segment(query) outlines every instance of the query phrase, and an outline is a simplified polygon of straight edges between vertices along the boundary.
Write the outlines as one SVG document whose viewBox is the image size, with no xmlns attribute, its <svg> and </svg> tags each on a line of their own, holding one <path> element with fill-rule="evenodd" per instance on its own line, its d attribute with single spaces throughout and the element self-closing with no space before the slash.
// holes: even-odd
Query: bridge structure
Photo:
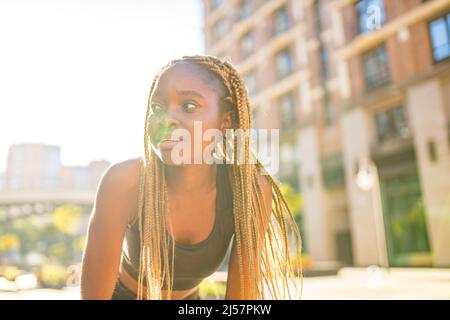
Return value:
<svg viewBox="0 0 450 320">
<path fill-rule="evenodd" d="M 81 208 L 83 215 L 90 214 L 95 198 L 95 191 L 85 191 L 81 192 L 67 191 L 52 191 L 44 192 L 22 191 L 20 192 L 4 192 L 0 193 L 0 224 L 5 224 L 20 218 L 24 218 L 32 216 L 46 215 L 54 211 L 54 209 L 62 205 L 75 205 Z"/>
</svg>

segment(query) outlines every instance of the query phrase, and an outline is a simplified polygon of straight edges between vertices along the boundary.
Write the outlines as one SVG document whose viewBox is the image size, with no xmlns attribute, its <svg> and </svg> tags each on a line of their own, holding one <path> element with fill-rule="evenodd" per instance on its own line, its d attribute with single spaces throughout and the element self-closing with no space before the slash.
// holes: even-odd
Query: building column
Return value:
<svg viewBox="0 0 450 320">
<path fill-rule="evenodd" d="M 321 171 L 319 150 L 317 133 L 315 127 L 311 126 L 300 130 L 298 137 L 298 147 L 300 168 L 301 186 L 301 193 L 303 197 L 304 229 L 306 246 L 310 255 L 315 263 L 326 262 L 335 260 L 335 245 L 331 231 L 329 218 L 326 214 L 324 200 L 325 202 Z"/>
<path fill-rule="evenodd" d="M 366 266 L 374 264 L 380 264 L 382 260 L 378 253 L 377 246 L 378 245 L 375 224 L 376 223 L 373 199 L 371 192 L 360 189 L 356 183 L 356 172 L 358 163 L 361 158 L 370 158 L 370 145 L 369 118 L 367 113 L 362 108 L 356 108 L 342 115 L 342 148 L 346 179 L 347 193 L 350 215 L 350 226 L 352 237 L 353 254 L 355 265 L 360 266 Z"/>
<path fill-rule="evenodd" d="M 438 79 L 433 79 L 412 87 L 407 91 L 407 106 L 409 121 L 413 134 L 419 173 L 426 212 L 426 219 L 434 266 L 450 266 L 450 163 L 449 136 L 444 108 L 443 89 Z"/>
</svg>

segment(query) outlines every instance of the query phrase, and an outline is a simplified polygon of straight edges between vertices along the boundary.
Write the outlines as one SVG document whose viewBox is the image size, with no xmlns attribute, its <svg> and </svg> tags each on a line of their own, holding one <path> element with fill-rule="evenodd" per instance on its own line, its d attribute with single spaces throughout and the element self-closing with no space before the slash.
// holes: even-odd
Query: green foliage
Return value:
<svg viewBox="0 0 450 320">
<path fill-rule="evenodd" d="M 74 240 L 73 243 L 73 247 L 75 251 L 82 252 L 84 249 L 85 244 L 86 240 L 86 237 L 84 236 L 82 236 Z"/>
<path fill-rule="evenodd" d="M 202 298 L 207 299 L 222 299 L 225 297 L 226 291 L 226 287 L 224 283 L 220 282 L 213 281 L 205 279 L 201 283 L 199 289 L 199 293 Z"/>
<path fill-rule="evenodd" d="M 42 286 L 52 288 L 60 288 L 65 287 L 68 274 L 66 268 L 58 265 L 49 264 L 47 265 L 43 265 L 40 270 L 39 275 L 39 281 Z"/>
<path fill-rule="evenodd" d="M 50 245 L 48 252 L 49 252 L 49 256 L 55 260 L 55 261 L 66 262 L 70 259 L 70 254 L 67 247 L 65 243 L 61 242 L 59 242 L 54 244 Z"/>
<path fill-rule="evenodd" d="M 38 215 L 32 216 L 21 217 L 0 225 L 0 260 L 7 261 L 11 250 L 18 250 L 20 255 L 24 258 L 30 253 L 35 253 L 49 257 L 55 263 L 64 265 L 73 263 L 78 258 L 84 247 L 84 237 L 79 237 L 78 233 L 80 229 L 82 220 L 82 208 L 72 205 L 66 204 L 56 208 L 55 210 Z M 25 259 L 23 259 L 23 263 L 20 267 L 29 270 Z"/>
<path fill-rule="evenodd" d="M 21 274 L 22 272 L 20 269 L 15 266 L 0 266 L 0 277 L 2 277 L 9 281 L 15 281 L 17 276 Z"/>
<path fill-rule="evenodd" d="M 53 215 L 53 223 L 57 230 L 65 234 L 72 235 L 76 233 L 80 227 L 81 223 L 81 219 L 82 213 L 81 208 L 71 205 L 65 205 L 58 207 L 54 210 Z"/>
<path fill-rule="evenodd" d="M 19 237 L 16 234 L 8 233 L 1 236 L 0 237 L 0 252 L 7 251 L 21 247 L 20 246 L 20 241 Z"/>
<path fill-rule="evenodd" d="M 281 183 L 280 186 L 280 190 L 288 205 L 294 215 L 299 215 L 302 208 L 303 203 L 303 199 L 301 195 L 295 192 L 295 191 L 289 184 L 285 183 Z"/>
</svg>

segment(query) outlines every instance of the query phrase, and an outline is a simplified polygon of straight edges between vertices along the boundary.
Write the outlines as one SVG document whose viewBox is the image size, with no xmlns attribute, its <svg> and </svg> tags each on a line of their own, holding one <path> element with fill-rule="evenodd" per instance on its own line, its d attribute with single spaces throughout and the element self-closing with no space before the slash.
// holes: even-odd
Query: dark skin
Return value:
<svg viewBox="0 0 450 320">
<path fill-rule="evenodd" d="M 104 175 L 99 185 L 89 225 L 87 240 L 82 262 L 81 299 L 110 299 L 118 276 L 132 292 L 137 292 L 137 283 L 120 265 L 122 245 L 128 223 L 136 217 L 138 200 L 140 159 L 132 159 L 111 166 Z M 202 121 L 203 130 L 215 128 L 223 131 L 232 125 L 231 113 L 222 106 L 220 101 L 224 88 L 218 81 L 198 66 L 184 62 L 177 64 L 164 72 L 157 84 L 150 101 L 152 108 L 155 112 L 152 125 L 168 124 L 170 128 L 182 128 L 191 132 L 193 138 L 193 120 Z M 160 149 L 159 140 L 151 131 L 151 141 L 152 147 L 166 166 L 166 180 L 168 188 L 168 199 L 169 217 L 175 240 L 185 244 L 194 244 L 206 239 L 212 230 L 215 218 L 216 178 L 216 165 L 200 164 L 190 164 L 174 165 L 171 160 L 169 151 Z M 240 281 L 236 244 L 234 239 L 228 269 L 227 287 L 225 299 L 246 299 L 241 294 L 244 285 Z M 261 174 L 260 179 L 267 211 L 271 212 L 271 185 Z M 184 299 L 198 288 L 193 288 L 186 290 L 173 290 L 171 299 Z M 244 278 L 249 277 L 244 259 Z M 205 141 L 203 147 L 210 143 Z"/>
</svg>

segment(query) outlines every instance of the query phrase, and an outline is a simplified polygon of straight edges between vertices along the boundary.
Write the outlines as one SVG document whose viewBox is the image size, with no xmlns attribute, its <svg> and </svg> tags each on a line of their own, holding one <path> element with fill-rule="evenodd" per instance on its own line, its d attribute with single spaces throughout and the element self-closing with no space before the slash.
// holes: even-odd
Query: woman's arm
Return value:
<svg viewBox="0 0 450 320">
<path fill-rule="evenodd" d="M 247 255 L 243 253 L 243 262 L 244 282 L 242 285 L 240 278 L 239 266 L 237 250 L 236 238 L 234 237 L 230 254 L 230 259 L 228 269 L 227 287 L 226 291 L 225 300 L 245 300 L 250 298 L 242 295 L 245 287 L 248 293 L 248 281 L 251 275 L 246 257 Z M 261 175 L 260 178 L 260 182 L 263 194 L 264 201 L 266 208 L 266 213 L 268 216 L 263 221 L 263 228 L 261 228 L 262 235 L 263 237 L 267 230 L 272 212 L 272 186 L 265 176 Z"/>
<path fill-rule="evenodd" d="M 136 212 L 138 195 L 139 171 L 140 163 L 138 159 L 133 159 L 111 166 L 104 174 L 99 184 L 93 209 L 89 222 L 87 238 L 82 261 L 81 288 L 81 299 L 111 299 L 117 278 L 123 240 L 127 225 Z"/>
</svg>

